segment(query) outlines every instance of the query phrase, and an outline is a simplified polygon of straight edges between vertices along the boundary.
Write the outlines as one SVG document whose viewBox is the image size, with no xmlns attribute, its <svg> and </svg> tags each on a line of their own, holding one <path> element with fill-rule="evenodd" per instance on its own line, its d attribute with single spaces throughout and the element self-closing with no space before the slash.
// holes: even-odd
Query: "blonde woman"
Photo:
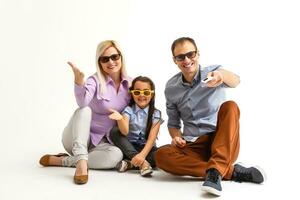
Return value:
<svg viewBox="0 0 300 200">
<path fill-rule="evenodd" d="M 79 108 L 75 111 L 63 133 L 62 140 L 65 149 L 70 155 L 62 153 L 55 155 L 46 154 L 40 160 L 40 164 L 44 166 L 55 166 L 76 167 L 74 178 L 75 184 L 85 184 L 88 180 L 88 168 L 95 169 L 107 169 L 114 168 L 122 159 L 123 155 L 119 148 L 111 144 L 108 135 L 112 127 L 116 126 L 116 122 L 108 117 L 111 113 L 110 108 L 120 112 L 127 106 L 130 100 L 130 96 L 128 90 L 131 84 L 131 79 L 127 76 L 123 54 L 117 42 L 112 40 L 108 40 L 100 43 L 97 48 L 96 55 L 96 66 L 97 72 L 93 75 L 89 77 L 84 82 L 84 75 L 75 64 L 68 62 L 74 74 L 75 80 L 75 97 Z"/>
</svg>

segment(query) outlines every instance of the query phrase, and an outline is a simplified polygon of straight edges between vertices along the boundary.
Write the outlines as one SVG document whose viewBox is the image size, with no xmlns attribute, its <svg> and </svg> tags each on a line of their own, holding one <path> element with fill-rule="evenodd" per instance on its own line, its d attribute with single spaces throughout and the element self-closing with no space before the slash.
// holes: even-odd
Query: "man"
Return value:
<svg viewBox="0 0 300 200">
<path fill-rule="evenodd" d="M 171 144 L 160 147 L 155 155 L 155 159 L 157 166 L 167 172 L 177 175 L 187 175 L 201 177 L 206 177 L 201 189 L 215 195 L 220 196 L 222 191 L 221 182 L 222 179 L 232 180 L 240 182 L 248 182 L 261 183 L 266 180 L 263 170 L 257 167 L 246 168 L 240 164 L 233 165 L 238 156 L 239 150 L 239 109 L 236 103 L 232 101 L 225 102 L 225 87 L 236 87 L 240 81 L 239 77 L 233 73 L 224 69 L 219 65 L 209 66 L 203 69 L 199 64 L 199 51 L 193 39 L 185 36 L 174 41 L 171 48 L 174 62 L 180 68 L 181 72 L 172 77 L 167 83 L 165 91 L 167 112 L 168 116 L 168 127 L 172 140 Z M 181 120 L 183 123 L 183 132 L 181 132 Z"/>
</svg>

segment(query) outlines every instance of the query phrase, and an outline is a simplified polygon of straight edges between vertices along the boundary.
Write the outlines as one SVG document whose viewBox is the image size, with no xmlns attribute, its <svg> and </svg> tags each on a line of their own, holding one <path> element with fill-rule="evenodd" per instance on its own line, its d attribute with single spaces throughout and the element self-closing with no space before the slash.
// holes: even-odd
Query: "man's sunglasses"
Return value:
<svg viewBox="0 0 300 200">
<path fill-rule="evenodd" d="M 116 61 L 119 60 L 121 55 L 119 54 L 113 54 L 110 56 L 103 56 L 99 57 L 99 62 L 103 63 L 107 63 L 111 58 L 112 61 Z"/>
<path fill-rule="evenodd" d="M 154 94 L 154 90 L 130 90 L 130 94 L 131 93 L 135 96 L 143 95 L 146 96 L 150 96 L 153 92 Z"/>
<path fill-rule="evenodd" d="M 174 56 L 175 60 L 177 61 L 181 61 L 185 60 L 185 56 L 186 57 L 190 59 L 194 58 L 197 54 L 197 51 L 191 51 L 185 54 L 180 54 L 176 56 Z"/>
</svg>

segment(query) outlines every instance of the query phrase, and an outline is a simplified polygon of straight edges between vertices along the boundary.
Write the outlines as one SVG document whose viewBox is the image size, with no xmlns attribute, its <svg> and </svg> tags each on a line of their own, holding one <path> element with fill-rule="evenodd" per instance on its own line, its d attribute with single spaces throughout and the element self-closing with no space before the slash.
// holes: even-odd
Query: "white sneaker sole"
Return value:
<svg viewBox="0 0 300 200">
<path fill-rule="evenodd" d="M 201 190 L 202 188 L 202 191 L 204 191 L 208 193 L 212 194 L 216 196 L 221 196 L 221 191 L 219 191 L 211 187 L 207 186 L 202 186 Z"/>
</svg>

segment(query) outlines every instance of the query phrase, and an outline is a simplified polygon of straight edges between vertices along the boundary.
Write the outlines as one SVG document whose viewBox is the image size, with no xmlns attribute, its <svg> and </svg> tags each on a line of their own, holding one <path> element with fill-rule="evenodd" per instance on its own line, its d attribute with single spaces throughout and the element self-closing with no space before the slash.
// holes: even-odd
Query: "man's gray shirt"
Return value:
<svg viewBox="0 0 300 200">
<path fill-rule="evenodd" d="M 199 69 L 191 84 L 184 82 L 183 76 L 181 72 L 172 77 L 167 83 L 165 88 L 166 104 L 168 119 L 168 128 L 174 128 L 181 129 L 181 120 L 183 123 L 183 138 L 187 141 L 195 141 L 198 137 L 208 133 L 214 132 L 216 128 L 217 114 L 220 106 L 225 100 L 225 88 L 229 87 L 223 83 L 219 87 L 211 88 L 207 87 L 200 81 L 206 78 L 208 73 L 222 67 L 219 65 L 212 65 L 203 69 L 199 65 Z"/>
</svg>

